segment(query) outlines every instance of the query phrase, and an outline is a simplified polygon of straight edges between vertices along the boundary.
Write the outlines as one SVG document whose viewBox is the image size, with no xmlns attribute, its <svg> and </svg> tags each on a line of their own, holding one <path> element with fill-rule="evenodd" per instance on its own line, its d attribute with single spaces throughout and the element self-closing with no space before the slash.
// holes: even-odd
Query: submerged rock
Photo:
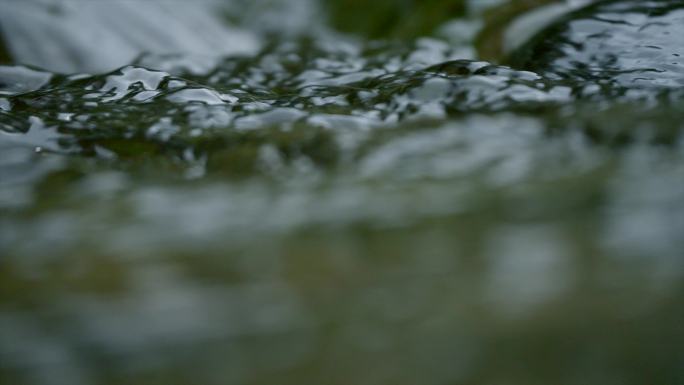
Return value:
<svg viewBox="0 0 684 385">
<path fill-rule="evenodd" d="M 601 2 L 572 13 L 541 32 L 527 44 L 512 55 L 511 60 L 513 66 L 541 73 L 552 78 L 595 82 L 623 88 L 641 88 L 674 89 L 684 87 L 684 45 L 681 40 L 684 35 L 684 0 L 654 0 L 650 1 L 614 0 Z"/>
</svg>

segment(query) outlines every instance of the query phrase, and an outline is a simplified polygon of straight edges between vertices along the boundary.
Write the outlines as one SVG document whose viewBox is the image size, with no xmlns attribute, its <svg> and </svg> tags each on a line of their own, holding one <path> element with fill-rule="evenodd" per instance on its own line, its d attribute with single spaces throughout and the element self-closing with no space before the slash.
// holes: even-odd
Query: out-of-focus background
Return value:
<svg viewBox="0 0 684 385">
<path fill-rule="evenodd" d="M 306 384 L 375 385 L 684 384 L 684 378 L 684 49 L 684 1 L 420 0 L 106 0 L 0 0 L 0 384 L 16 385 L 163 384 Z"/>
</svg>

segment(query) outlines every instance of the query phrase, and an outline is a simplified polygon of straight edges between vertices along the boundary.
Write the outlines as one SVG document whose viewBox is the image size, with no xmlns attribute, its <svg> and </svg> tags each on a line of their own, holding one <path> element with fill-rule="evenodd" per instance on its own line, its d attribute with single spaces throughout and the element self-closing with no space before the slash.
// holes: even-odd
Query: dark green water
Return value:
<svg viewBox="0 0 684 385">
<path fill-rule="evenodd" d="M 479 61 L 472 42 L 484 16 L 473 3 L 380 2 L 375 6 L 331 1 L 329 22 L 317 17 L 308 32 L 287 23 L 297 3 L 277 2 L 261 11 L 234 1 L 229 20 L 261 41 L 254 54 L 213 57 L 185 54 L 147 54 L 121 69 L 95 74 L 66 75 L 17 65 L 0 68 L 0 384 L 684 384 L 684 114 L 682 1 L 606 1 L 569 13 L 507 55 L 514 68 Z"/>
</svg>

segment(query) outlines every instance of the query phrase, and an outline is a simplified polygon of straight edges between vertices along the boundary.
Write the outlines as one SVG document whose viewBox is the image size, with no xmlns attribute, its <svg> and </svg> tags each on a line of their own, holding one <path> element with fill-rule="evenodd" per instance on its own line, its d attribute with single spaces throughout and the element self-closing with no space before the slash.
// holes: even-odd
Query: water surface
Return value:
<svg viewBox="0 0 684 385">
<path fill-rule="evenodd" d="M 240 2 L 227 2 L 222 23 L 255 40 L 249 51 L 204 54 L 152 50 L 118 66 L 95 71 L 82 67 L 67 71 L 25 66 L 19 60 L 0 69 L 0 376 L 13 384 L 531 384 L 677 384 L 684 381 L 683 277 L 684 191 L 684 105 L 681 69 L 675 55 L 682 49 L 674 34 L 681 28 L 679 1 L 608 1 L 566 15 L 510 54 L 513 68 L 479 60 L 473 41 L 485 22 L 481 3 L 415 3 L 407 9 L 392 1 L 342 12 L 336 4 L 281 2 L 257 9 Z M 415 14 L 413 24 L 382 26 L 390 9 L 393 15 Z M 352 19 L 377 11 L 386 17 L 372 16 L 354 29 Z M 85 50 L 60 56 L 90 60 Z M 313 19 L 309 32 L 293 21 Z M 64 37 L 63 47 L 84 47 Z M 335 11 L 327 22 L 326 7 Z"/>
</svg>

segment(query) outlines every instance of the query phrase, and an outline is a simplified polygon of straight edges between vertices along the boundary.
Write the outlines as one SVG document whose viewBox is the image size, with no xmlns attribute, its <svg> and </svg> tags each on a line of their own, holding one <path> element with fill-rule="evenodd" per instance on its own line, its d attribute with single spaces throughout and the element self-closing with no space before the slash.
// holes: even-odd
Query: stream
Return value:
<svg viewBox="0 0 684 385">
<path fill-rule="evenodd" d="M 142 384 L 306 384 L 373 385 L 684 384 L 684 7 L 683 0 L 533 1 L 481 1 L 242 0 L 162 1 L 0 0 L 0 167 L 0 383 L 21 385 Z"/>
</svg>

